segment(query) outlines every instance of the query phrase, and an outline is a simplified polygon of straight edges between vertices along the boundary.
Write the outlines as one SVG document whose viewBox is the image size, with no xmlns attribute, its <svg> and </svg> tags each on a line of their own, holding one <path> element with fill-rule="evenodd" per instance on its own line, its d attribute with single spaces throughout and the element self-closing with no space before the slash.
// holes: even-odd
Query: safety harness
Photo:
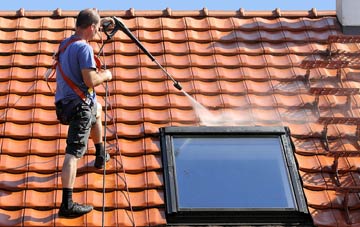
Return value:
<svg viewBox="0 0 360 227">
<path fill-rule="evenodd" d="M 64 52 L 68 46 L 75 42 L 82 40 L 83 39 L 78 38 L 74 38 L 69 40 L 66 44 L 60 47 L 59 48 L 57 52 L 53 55 L 54 61 L 53 66 L 45 73 L 46 80 L 48 83 L 48 79 L 53 77 L 56 72 L 57 67 L 58 68 L 60 73 L 64 80 L 71 89 L 85 102 L 87 102 L 87 98 L 86 93 L 81 90 L 65 73 L 62 68 L 59 59 L 60 54 Z M 51 91 L 51 89 L 49 85 L 49 83 L 48 85 Z"/>
</svg>

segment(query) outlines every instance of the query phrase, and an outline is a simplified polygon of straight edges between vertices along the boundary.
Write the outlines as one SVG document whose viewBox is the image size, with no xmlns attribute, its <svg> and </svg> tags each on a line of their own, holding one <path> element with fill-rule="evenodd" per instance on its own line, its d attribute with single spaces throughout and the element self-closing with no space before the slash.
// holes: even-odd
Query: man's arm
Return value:
<svg viewBox="0 0 360 227">
<path fill-rule="evenodd" d="M 97 71 L 94 69 L 84 69 L 82 70 L 81 70 L 84 83 L 86 84 L 86 86 L 90 88 L 95 87 L 99 85 L 105 81 L 108 81 L 112 79 L 112 75 L 110 71 L 108 70 L 103 70 Z"/>
</svg>

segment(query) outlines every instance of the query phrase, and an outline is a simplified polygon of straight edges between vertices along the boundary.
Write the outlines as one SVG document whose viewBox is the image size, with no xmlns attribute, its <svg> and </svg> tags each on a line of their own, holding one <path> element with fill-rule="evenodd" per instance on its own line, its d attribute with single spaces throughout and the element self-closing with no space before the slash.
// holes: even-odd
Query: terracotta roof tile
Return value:
<svg viewBox="0 0 360 227">
<path fill-rule="evenodd" d="M 321 68 L 321 64 L 311 64 L 312 60 L 324 58 L 329 50 L 329 35 L 343 35 L 334 11 L 284 11 L 280 10 L 255 12 L 242 9 L 235 11 L 214 11 L 205 9 L 197 11 L 141 11 L 130 9 L 123 11 L 99 11 L 104 16 L 118 15 L 131 31 L 190 95 L 221 120 L 223 125 L 262 126 L 289 126 L 291 136 L 309 210 L 316 226 L 356 226 L 360 223 L 359 216 L 360 201 L 356 193 L 345 191 L 360 185 L 359 162 L 358 126 L 360 114 L 359 85 L 357 59 L 360 49 L 357 43 L 336 42 L 331 44 L 333 60 L 350 61 L 352 65 L 342 64 L 343 68 L 339 69 L 336 64 L 327 63 L 330 68 Z M 88 154 L 80 161 L 74 196 L 77 201 L 93 204 L 96 210 L 83 217 L 70 220 L 58 218 L 57 213 L 61 199 L 61 183 L 60 176 L 66 143 L 67 126 L 58 125 L 55 113 L 54 100 L 55 78 L 46 83 L 43 78 L 45 72 L 52 64 L 52 54 L 57 50 L 59 42 L 73 33 L 77 12 L 57 10 L 53 11 L 34 11 L 0 12 L 0 75 L 0 134 L 0 177 L 1 181 L 0 212 L 4 218 L 0 218 L 0 226 L 97 226 L 102 217 L 102 172 L 93 167 L 95 148 L 89 143 Z M 160 226 L 166 224 L 163 173 L 160 144 L 158 136 L 159 126 L 195 126 L 204 125 L 185 95 L 173 87 L 173 82 L 122 32 L 118 32 L 104 47 L 106 66 L 113 72 L 113 80 L 107 84 L 109 89 L 106 136 L 111 159 L 107 167 L 105 226 Z M 105 106 L 105 87 L 101 86 L 96 90 L 101 104 Z M 102 40 L 98 38 L 90 42 L 97 54 L 100 49 Z M 336 167 L 333 162 L 338 155 Z M 311 61 L 308 65 L 301 63 Z M 132 212 L 129 205 L 135 208 Z"/>
</svg>

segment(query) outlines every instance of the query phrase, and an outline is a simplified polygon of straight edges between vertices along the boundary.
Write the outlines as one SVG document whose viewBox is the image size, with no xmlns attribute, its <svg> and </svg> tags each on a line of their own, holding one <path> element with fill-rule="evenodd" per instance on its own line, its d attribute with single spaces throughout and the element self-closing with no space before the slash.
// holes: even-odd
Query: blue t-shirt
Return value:
<svg viewBox="0 0 360 227">
<path fill-rule="evenodd" d="M 96 69 L 96 63 L 94 59 L 94 53 L 92 47 L 86 42 L 81 40 L 72 43 L 60 54 L 59 58 L 59 62 L 63 71 L 68 78 L 72 81 L 95 103 L 96 103 L 96 96 L 95 91 L 89 93 L 89 87 L 86 86 L 83 80 L 81 70 L 84 69 Z M 55 98 L 55 103 L 61 100 L 68 101 L 76 99 L 81 99 L 66 82 L 63 77 L 59 70 L 57 68 L 56 77 L 57 85 L 56 89 Z M 60 47 L 66 44 L 70 39 L 74 39 L 78 38 L 74 35 L 61 42 Z"/>
</svg>

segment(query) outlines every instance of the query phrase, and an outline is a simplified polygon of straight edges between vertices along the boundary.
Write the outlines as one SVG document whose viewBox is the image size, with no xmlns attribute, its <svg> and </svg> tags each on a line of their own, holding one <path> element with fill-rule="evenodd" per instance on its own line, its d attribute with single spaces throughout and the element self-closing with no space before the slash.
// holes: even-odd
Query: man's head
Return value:
<svg viewBox="0 0 360 227">
<path fill-rule="evenodd" d="M 76 29 L 85 30 L 89 30 L 89 32 L 86 38 L 86 39 L 90 39 L 94 38 L 98 31 L 100 26 L 100 17 L 98 13 L 95 9 L 85 9 L 81 11 L 80 11 L 77 17 L 76 24 Z"/>
</svg>

